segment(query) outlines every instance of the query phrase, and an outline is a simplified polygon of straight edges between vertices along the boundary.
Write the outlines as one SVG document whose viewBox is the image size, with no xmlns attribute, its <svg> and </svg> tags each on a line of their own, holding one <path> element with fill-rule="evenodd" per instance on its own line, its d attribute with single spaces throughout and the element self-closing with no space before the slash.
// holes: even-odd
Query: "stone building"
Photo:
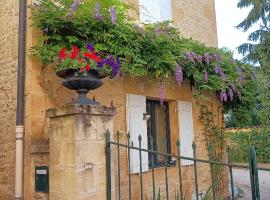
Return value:
<svg viewBox="0 0 270 200">
<path fill-rule="evenodd" d="M 25 117 L 24 154 L 23 189 L 23 200 L 48 199 L 49 194 L 35 191 L 35 166 L 50 166 L 49 155 L 52 151 L 61 151 L 61 148 L 56 150 L 49 146 L 50 142 L 49 120 L 46 115 L 46 110 L 71 102 L 75 94 L 61 86 L 61 80 L 55 76 L 54 72 L 43 70 L 38 61 L 34 58 L 27 56 L 26 63 Z M 0 79 L 0 158 L 0 200 L 9 200 L 14 198 L 15 173 L 15 130 L 16 108 L 16 90 L 18 34 L 18 24 L 19 0 L 0 0 Z M 161 112 L 157 102 L 159 98 L 158 83 L 150 82 L 143 79 L 136 79 L 129 77 L 125 77 L 115 80 L 105 79 L 104 84 L 101 88 L 89 94 L 103 105 L 109 106 L 112 102 L 116 109 L 116 113 L 113 119 L 113 131 L 127 132 L 134 125 L 130 125 L 133 120 L 129 121 L 128 115 L 138 111 L 134 107 L 139 107 L 139 112 L 155 107 L 157 116 Z M 178 28 L 184 37 L 189 37 L 202 42 L 209 46 L 217 47 L 217 36 L 214 0 L 199 0 L 195 1 L 185 0 L 166 0 L 164 5 L 156 3 L 155 9 L 150 11 L 155 20 L 172 19 L 174 26 Z M 166 122 L 170 129 L 169 139 L 171 143 L 170 153 L 176 154 L 177 150 L 174 144 L 178 138 L 186 139 L 184 143 L 190 145 L 193 139 L 198 145 L 198 157 L 205 158 L 207 157 L 202 130 L 198 117 L 200 112 L 187 82 L 180 90 L 176 84 L 172 82 L 165 85 L 165 103 L 170 121 Z M 214 114 L 216 122 L 221 126 L 223 125 L 222 105 L 214 94 L 208 94 L 212 101 L 207 105 Z M 193 188 L 193 172 L 191 163 L 183 163 L 183 177 L 185 188 Z M 202 165 L 199 169 L 200 181 L 204 186 L 200 188 L 200 192 L 205 191 L 210 184 L 209 167 Z M 28 17 L 26 39 L 28 49 L 33 45 L 39 36 L 39 32 L 31 28 L 30 21 Z M 105 182 L 91 184 L 86 190 L 91 197 L 91 191 L 101 191 L 99 199 L 105 199 Z M 127 165 L 126 159 L 122 159 L 120 164 L 123 168 L 122 190 L 122 197 L 127 200 L 127 176 L 125 176 Z M 147 165 L 148 160 L 146 157 L 144 173 L 146 195 L 151 194 L 151 179 Z M 185 130 L 181 127 L 181 123 L 185 123 L 181 117 L 181 112 L 194 123 L 189 125 L 192 136 L 184 135 Z M 178 186 L 175 179 L 178 167 L 172 166 L 169 170 L 169 184 L 172 188 Z M 161 178 L 163 171 L 162 166 L 157 169 L 157 184 L 164 184 Z M 134 187 L 139 189 L 137 170 L 135 165 L 133 183 Z M 102 175 L 104 168 L 95 168 L 95 161 L 93 161 L 94 176 Z M 147 20 L 143 15 L 143 10 L 140 10 L 141 16 L 136 16 L 136 13 L 130 13 L 141 20 Z M 133 199 L 139 199 L 139 193 L 133 192 Z M 183 151 L 190 155 L 190 150 L 187 146 Z M 167 10 L 165 14 L 160 11 L 165 6 Z M 127 152 L 121 151 L 121 155 L 125 158 Z M 120 140 L 124 142 L 126 138 L 122 135 Z M 32 0 L 27 0 L 28 4 L 34 3 Z M 131 0 L 134 4 L 138 4 L 137 0 Z M 62 196 L 61 199 L 72 199 L 72 197 L 66 198 Z M 135 102 L 143 102 L 138 106 Z M 97 176 L 93 181 L 98 181 Z M 160 123 L 166 123 L 161 119 Z M 89 197 L 84 199 L 93 199 Z"/>
</svg>

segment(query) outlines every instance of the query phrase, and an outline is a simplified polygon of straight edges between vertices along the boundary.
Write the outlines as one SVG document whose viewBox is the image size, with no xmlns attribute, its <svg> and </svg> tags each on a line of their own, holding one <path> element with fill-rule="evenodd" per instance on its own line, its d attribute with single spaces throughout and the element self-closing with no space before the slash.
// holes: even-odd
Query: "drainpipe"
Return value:
<svg viewBox="0 0 270 200">
<path fill-rule="evenodd" d="M 25 62 L 26 38 L 25 40 L 26 34 L 26 0 L 20 0 L 19 5 L 19 23 L 18 58 L 18 64 L 17 87 L 17 98 L 16 121 L 16 149 L 15 184 L 15 191 L 14 200 L 22 200 L 23 188 L 23 149 L 24 127 L 24 103 L 25 81 Z"/>
</svg>

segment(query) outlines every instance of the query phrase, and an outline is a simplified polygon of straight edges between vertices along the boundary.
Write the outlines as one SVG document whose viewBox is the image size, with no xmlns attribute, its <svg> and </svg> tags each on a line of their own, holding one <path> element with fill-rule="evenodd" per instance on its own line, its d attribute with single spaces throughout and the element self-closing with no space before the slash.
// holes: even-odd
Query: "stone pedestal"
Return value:
<svg viewBox="0 0 270 200">
<path fill-rule="evenodd" d="M 102 106 L 88 106 L 75 104 L 71 104 L 65 106 L 48 110 L 47 115 L 50 119 L 50 138 L 49 171 L 49 200 L 106 200 L 106 173 L 105 150 L 105 133 L 107 129 L 112 133 L 113 131 L 113 121 L 112 121 L 115 110 L 114 108 Z"/>
</svg>

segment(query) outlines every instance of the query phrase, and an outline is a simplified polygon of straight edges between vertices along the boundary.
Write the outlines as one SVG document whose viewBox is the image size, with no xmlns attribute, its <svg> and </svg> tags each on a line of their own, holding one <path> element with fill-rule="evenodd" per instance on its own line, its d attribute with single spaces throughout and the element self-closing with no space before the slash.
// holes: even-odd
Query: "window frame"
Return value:
<svg viewBox="0 0 270 200">
<path fill-rule="evenodd" d="M 157 143 L 155 139 L 157 133 L 155 121 L 155 107 L 156 105 L 160 105 L 160 100 L 146 99 L 146 106 L 147 108 L 149 103 L 150 105 L 150 113 L 147 113 L 151 116 L 149 120 L 151 120 L 151 127 L 149 131 L 147 128 L 148 147 L 150 150 L 151 148 L 150 139 L 150 135 L 152 135 L 153 139 L 153 144 L 155 152 L 157 149 Z M 171 152 L 171 141 L 170 124 L 169 105 L 170 104 L 166 101 L 164 101 L 162 105 L 165 113 L 165 126 L 167 145 L 167 153 L 170 154 Z M 157 154 L 154 154 L 154 168 L 159 167 L 163 167 L 164 165 L 164 161 L 158 162 L 157 161 Z M 149 164 L 149 168 L 152 168 L 152 157 L 151 153 L 149 153 L 148 158 Z M 168 162 L 167 160 L 168 166 L 172 166 L 171 157 L 168 157 Z"/>
</svg>

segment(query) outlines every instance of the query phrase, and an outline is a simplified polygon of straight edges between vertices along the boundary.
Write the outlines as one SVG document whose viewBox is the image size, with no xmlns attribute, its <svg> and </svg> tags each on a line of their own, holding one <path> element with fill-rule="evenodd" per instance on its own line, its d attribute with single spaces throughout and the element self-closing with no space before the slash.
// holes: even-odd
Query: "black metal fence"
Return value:
<svg viewBox="0 0 270 200">
<path fill-rule="evenodd" d="M 140 171 L 139 173 L 140 177 L 140 200 L 144 200 L 144 186 L 142 174 L 143 174 L 142 165 L 142 152 L 148 152 L 154 161 L 154 155 L 164 156 L 164 160 L 165 188 L 165 199 L 169 200 L 170 196 L 169 192 L 168 177 L 168 161 L 173 158 L 179 163 L 174 166 L 178 166 L 178 177 L 175 181 L 179 181 L 179 188 L 174 196 L 174 200 L 185 200 L 186 198 L 183 191 L 183 186 L 181 162 L 183 160 L 188 160 L 193 162 L 195 192 L 195 200 L 203 199 L 206 200 L 211 199 L 216 200 L 221 198 L 217 196 L 217 187 L 216 178 L 214 174 L 214 166 L 222 166 L 228 168 L 230 180 L 230 199 L 235 200 L 235 190 L 233 176 L 233 168 L 239 168 L 248 169 L 250 172 L 250 183 L 252 200 L 260 200 L 260 191 L 258 171 L 261 170 L 270 172 L 270 169 L 258 167 L 256 160 L 256 153 L 254 147 L 250 147 L 248 154 L 249 158 L 249 164 L 248 166 L 231 163 L 231 149 L 227 147 L 227 161 L 217 161 L 213 159 L 213 147 L 209 144 L 208 151 L 209 160 L 200 159 L 196 157 L 196 143 L 192 144 L 193 152 L 193 158 L 180 155 L 180 141 L 176 141 L 177 155 L 167 153 L 167 148 L 164 149 L 164 152 L 158 152 L 153 149 L 153 139 L 150 137 L 150 149 L 142 149 L 142 138 L 139 134 L 138 140 L 139 144 L 138 148 L 130 144 L 130 135 L 127 133 L 127 143 L 125 144 L 120 143 L 119 137 L 120 133 L 117 131 L 117 141 L 110 141 L 110 132 L 106 131 L 106 147 L 105 151 L 106 155 L 107 195 L 107 200 L 112 200 L 112 178 L 111 174 L 112 170 L 111 152 L 112 146 L 116 146 L 117 164 L 116 162 L 117 173 L 116 177 L 117 191 L 115 191 L 119 200 L 123 199 L 121 196 L 121 173 L 122 173 L 120 165 L 120 148 L 126 149 L 127 153 L 128 177 L 128 199 L 132 200 L 132 186 L 131 181 L 132 179 L 130 161 L 130 154 L 131 150 L 137 150 L 139 155 Z M 211 192 L 205 196 L 207 197 L 202 198 L 198 190 L 199 186 L 197 168 L 198 163 L 210 164 L 211 180 Z M 152 199 L 157 200 L 161 199 L 159 188 L 155 180 L 155 169 L 154 162 L 150 162 L 150 167 L 152 179 Z"/>
</svg>

